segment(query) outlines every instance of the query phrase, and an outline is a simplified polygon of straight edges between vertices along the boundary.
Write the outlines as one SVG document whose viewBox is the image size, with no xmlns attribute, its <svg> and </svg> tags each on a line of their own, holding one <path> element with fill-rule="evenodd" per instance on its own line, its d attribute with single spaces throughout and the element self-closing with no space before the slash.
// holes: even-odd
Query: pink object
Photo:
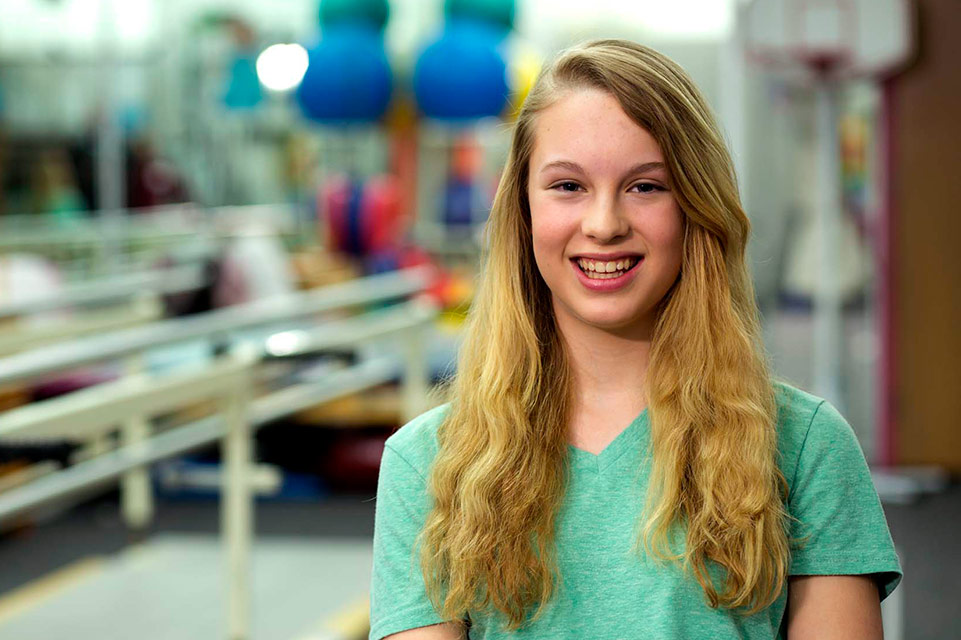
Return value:
<svg viewBox="0 0 961 640">
<path fill-rule="evenodd" d="M 89 369 L 63 375 L 37 383 L 33 386 L 31 394 L 34 401 L 39 401 L 63 395 L 117 379 L 116 374 L 103 370 Z"/>
</svg>

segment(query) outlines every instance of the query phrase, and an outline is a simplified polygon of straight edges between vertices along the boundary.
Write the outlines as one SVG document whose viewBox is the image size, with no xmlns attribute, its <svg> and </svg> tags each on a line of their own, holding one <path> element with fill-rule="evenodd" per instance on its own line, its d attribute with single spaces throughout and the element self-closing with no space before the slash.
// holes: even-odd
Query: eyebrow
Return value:
<svg viewBox="0 0 961 640">
<path fill-rule="evenodd" d="M 574 162 L 563 160 L 558 160 L 546 164 L 541 168 L 540 172 L 544 172 L 550 169 L 559 168 L 581 173 L 586 173 L 581 166 Z M 640 163 L 635 165 L 628 170 L 624 175 L 631 175 L 656 170 L 662 170 L 666 168 L 664 163 L 659 161 Z"/>
</svg>

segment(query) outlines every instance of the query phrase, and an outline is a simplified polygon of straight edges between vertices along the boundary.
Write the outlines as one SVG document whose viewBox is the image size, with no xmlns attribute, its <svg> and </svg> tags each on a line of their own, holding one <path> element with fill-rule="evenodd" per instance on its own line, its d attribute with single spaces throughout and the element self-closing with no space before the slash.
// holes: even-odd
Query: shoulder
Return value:
<svg viewBox="0 0 961 640">
<path fill-rule="evenodd" d="M 774 387 L 777 399 L 779 431 L 782 437 L 795 438 L 799 436 L 803 439 L 812 420 L 825 399 L 810 393 L 783 380 L 775 380 Z"/>
<path fill-rule="evenodd" d="M 437 438 L 437 433 L 440 426 L 446 418 L 450 410 L 450 403 L 445 403 L 421 414 L 401 427 L 386 440 L 385 448 L 404 459 L 423 478 L 427 477 L 429 468 L 439 449 Z"/>
<path fill-rule="evenodd" d="M 831 402 L 779 380 L 775 385 L 777 390 L 779 421 L 778 445 L 781 467 L 792 495 L 799 487 L 812 479 L 819 479 L 826 482 L 836 482 L 841 474 L 869 474 L 869 469 L 858 438 L 849 422 Z"/>
<path fill-rule="evenodd" d="M 789 482 L 795 477 L 802 452 L 809 437 L 815 432 L 815 437 L 832 439 L 838 436 L 853 435 L 850 426 L 832 405 L 823 398 L 810 393 L 778 379 L 774 384 L 778 408 L 778 447 L 781 458 L 782 471 Z"/>
</svg>

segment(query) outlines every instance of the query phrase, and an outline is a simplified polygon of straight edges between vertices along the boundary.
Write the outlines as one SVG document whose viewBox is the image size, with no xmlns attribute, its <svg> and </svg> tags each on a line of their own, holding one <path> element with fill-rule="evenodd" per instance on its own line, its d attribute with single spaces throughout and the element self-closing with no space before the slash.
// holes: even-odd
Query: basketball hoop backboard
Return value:
<svg viewBox="0 0 961 640">
<path fill-rule="evenodd" d="M 908 0 L 753 0 L 743 7 L 739 17 L 742 21 L 746 49 L 749 59 L 759 64 L 788 72 L 804 71 L 822 76 L 843 77 L 879 76 L 893 71 L 906 62 L 913 50 L 913 27 Z"/>
</svg>

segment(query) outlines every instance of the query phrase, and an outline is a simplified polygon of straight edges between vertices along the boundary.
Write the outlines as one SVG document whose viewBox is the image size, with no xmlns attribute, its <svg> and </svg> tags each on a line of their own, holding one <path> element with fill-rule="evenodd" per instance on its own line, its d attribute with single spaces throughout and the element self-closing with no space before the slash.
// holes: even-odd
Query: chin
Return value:
<svg viewBox="0 0 961 640">
<path fill-rule="evenodd" d="M 614 304 L 609 300 L 578 300 L 574 295 L 569 298 L 554 298 L 555 312 L 566 316 L 567 322 L 583 325 L 606 331 L 622 333 L 633 328 L 641 327 L 645 324 L 647 316 L 644 304 L 622 304 L 628 301 L 621 300 L 619 304 Z"/>
<path fill-rule="evenodd" d="M 581 321 L 585 323 L 600 329 L 612 331 L 618 331 L 638 326 L 642 323 L 642 318 L 636 315 L 605 313 L 598 313 L 594 314 L 586 313 L 580 316 Z"/>
</svg>

